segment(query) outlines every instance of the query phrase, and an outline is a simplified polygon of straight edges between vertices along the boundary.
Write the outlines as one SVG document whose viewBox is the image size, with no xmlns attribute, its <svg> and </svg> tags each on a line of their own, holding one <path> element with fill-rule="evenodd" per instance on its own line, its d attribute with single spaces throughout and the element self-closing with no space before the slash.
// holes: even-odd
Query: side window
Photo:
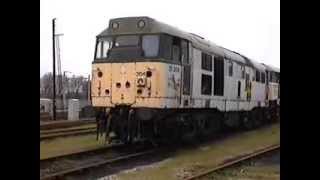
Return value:
<svg viewBox="0 0 320 180">
<path fill-rule="evenodd" d="M 106 58 L 108 54 L 107 53 L 110 47 L 109 45 L 110 45 L 108 41 L 104 41 L 103 44 L 102 52 L 103 50 L 102 54 L 103 58 Z"/>
<path fill-rule="evenodd" d="M 244 79 L 245 79 L 245 66 L 241 65 L 241 78 Z"/>
<path fill-rule="evenodd" d="M 260 73 L 257 69 L 256 71 L 256 81 L 259 82 L 260 82 Z"/>
<path fill-rule="evenodd" d="M 256 80 L 255 76 L 256 76 L 255 70 L 253 70 L 252 75 L 252 81 L 255 81 Z"/>
<path fill-rule="evenodd" d="M 144 35 L 142 41 L 142 47 L 144 52 L 144 56 L 147 57 L 154 57 L 158 56 L 159 46 L 159 36 L 157 35 Z"/>
<path fill-rule="evenodd" d="M 103 43 L 102 47 L 103 45 L 102 52 L 102 56 L 103 58 L 107 58 L 108 56 L 108 52 L 112 46 L 112 42 L 111 38 L 105 38 L 107 39 L 103 39 Z"/>
<path fill-rule="evenodd" d="M 167 35 L 161 35 L 161 46 L 160 51 L 161 57 L 162 55 L 165 59 L 170 60 L 172 59 L 172 37 Z"/>
<path fill-rule="evenodd" d="M 189 64 L 188 51 L 188 42 L 184 40 L 182 40 L 181 43 L 181 58 L 183 63 L 185 64 Z"/>
<path fill-rule="evenodd" d="M 238 88 L 237 95 L 239 99 L 241 95 L 241 83 L 242 82 L 238 81 Z"/>
<path fill-rule="evenodd" d="M 175 61 L 179 62 L 180 60 L 180 39 L 176 37 L 173 38 L 172 49 L 173 52 L 172 57 L 173 61 Z"/>
<path fill-rule="evenodd" d="M 205 53 L 202 53 L 201 59 L 201 63 L 202 69 L 210 71 L 212 71 L 212 56 Z"/>
<path fill-rule="evenodd" d="M 224 59 L 222 57 L 214 56 L 214 95 L 219 96 L 223 96 L 224 92 Z"/>
<path fill-rule="evenodd" d="M 230 60 L 229 59 L 228 68 L 229 76 L 232 77 L 233 75 L 233 62 Z"/>
<path fill-rule="evenodd" d="M 96 55 L 95 56 L 97 59 L 102 58 L 102 53 L 101 55 L 102 51 L 102 42 L 100 41 L 97 42 L 96 51 Z"/>
<path fill-rule="evenodd" d="M 261 74 L 261 82 L 263 83 L 267 82 L 265 80 L 265 73 L 263 71 Z"/>
<path fill-rule="evenodd" d="M 268 74 L 270 75 L 268 76 L 269 78 L 268 77 L 269 82 L 272 82 L 272 73 L 271 70 Z"/>
<path fill-rule="evenodd" d="M 211 95 L 212 89 L 212 76 L 208 75 L 202 74 L 201 83 L 201 94 L 206 95 Z"/>
</svg>

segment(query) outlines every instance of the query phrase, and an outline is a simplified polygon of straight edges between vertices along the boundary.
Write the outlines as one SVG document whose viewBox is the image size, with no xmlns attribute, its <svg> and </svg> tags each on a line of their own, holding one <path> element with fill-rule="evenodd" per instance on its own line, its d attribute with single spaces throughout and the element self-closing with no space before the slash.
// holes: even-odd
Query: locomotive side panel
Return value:
<svg viewBox="0 0 320 180">
<path fill-rule="evenodd" d="M 132 107 L 138 107 L 161 108 L 178 108 L 180 104 L 181 75 L 181 66 L 172 64 L 153 62 L 147 62 L 149 63 L 141 62 L 137 62 L 136 65 L 137 74 L 143 74 L 149 72 L 150 77 L 146 77 L 145 82 L 146 80 L 146 86 L 142 86 L 138 88 L 142 90 L 141 95 L 137 94 L 136 103 Z M 142 77 L 137 77 L 138 79 Z"/>
</svg>

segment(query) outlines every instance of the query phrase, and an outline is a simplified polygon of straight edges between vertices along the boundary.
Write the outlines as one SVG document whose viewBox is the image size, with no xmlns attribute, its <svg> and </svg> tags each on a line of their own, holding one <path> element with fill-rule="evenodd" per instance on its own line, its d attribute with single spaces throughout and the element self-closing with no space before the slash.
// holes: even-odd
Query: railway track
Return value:
<svg viewBox="0 0 320 180">
<path fill-rule="evenodd" d="M 91 170 L 95 170 L 93 172 L 99 171 L 99 169 L 104 171 L 108 171 L 108 173 L 113 173 L 112 168 L 120 164 L 120 166 L 124 166 L 129 164 L 133 164 L 132 161 L 128 163 L 128 160 L 134 160 L 135 158 L 139 158 L 139 160 L 143 157 L 147 155 L 152 155 L 152 157 L 156 157 L 160 154 L 165 154 L 166 150 L 163 148 L 159 148 L 155 149 L 152 145 L 147 146 L 143 144 L 127 146 L 122 144 L 116 144 L 111 146 L 80 152 L 53 157 L 40 160 L 40 179 L 46 180 L 53 179 L 64 179 L 65 177 L 82 176 L 82 173 L 78 173 L 83 171 L 87 172 L 91 172 Z M 229 159 L 209 170 L 195 176 L 191 177 L 187 179 L 198 179 L 208 174 L 233 165 L 252 158 L 277 149 L 280 148 L 280 145 L 274 145 L 269 147 L 261 149 L 249 154 L 242 155 L 232 159 Z"/>
<path fill-rule="evenodd" d="M 80 120 L 74 121 L 62 120 L 60 121 L 55 121 L 43 122 L 41 123 L 40 121 L 40 130 L 49 130 L 61 128 L 65 128 L 79 126 L 89 124 L 95 124 L 95 120 Z"/>
<path fill-rule="evenodd" d="M 257 150 L 252 153 L 246 154 L 242 156 L 234 158 L 235 159 L 228 160 L 222 163 L 217 166 L 205 171 L 195 175 L 191 177 L 186 178 L 186 180 L 193 180 L 200 179 L 205 176 L 212 173 L 237 164 L 251 159 L 262 155 L 269 152 L 277 150 L 280 148 L 280 144 L 275 144 L 262 149 Z"/>
<path fill-rule="evenodd" d="M 151 146 L 140 145 L 129 147 L 122 144 L 118 144 L 106 147 L 97 149 L 93 149 L 88 151 L 78 152 L 70 154 L 53 157 L 40 160 L 40 180 L 47 180 L 61 178 L 79 172 L 93 168 L 96 168 L 100 166 L 109 165 L 115 163 L 124 162 L 128 160 L 150 154 L 155 153 L 159 149 L 155 149 Z"/>
<path fill-rule="evenodd" d="M 82 135 L 94 133 L 96 132 L 96 127 L 88 127 L 84 128 L 80 128 L 68 129 L 50 130 L 44 131 L 40 131 L 40 141 L 45 140 L 52 139 L 60 137 L 73 136 L 78 135 Z"/>
</svg>

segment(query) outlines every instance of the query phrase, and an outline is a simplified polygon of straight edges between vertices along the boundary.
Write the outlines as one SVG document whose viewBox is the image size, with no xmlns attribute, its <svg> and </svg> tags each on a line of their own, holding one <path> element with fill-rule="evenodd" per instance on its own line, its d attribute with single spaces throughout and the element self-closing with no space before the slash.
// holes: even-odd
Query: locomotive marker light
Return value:
<svg viewBox="0 0 320 180">
<path fill-rule="evenodd" d="M 130 88 L 130 82 L 127 81 L 125 85 L 127 87 L 125 88 Z"/>
<path fill-rule="evenodd" d="M 103 75 L 104 74 L 100 71 L 99 70 L 97 74 L 100 79 Z"/>
<path fill-rule="evenodd" d="M 144 28 L 145 26 L 145 22 L 142 20 L 138 21 L 138 24 L 137 24 L 140 29 Z"/>
<path fill-rule="evenodd" d="M 119 24 L 117 22 L 113 22 L 115 23 L 112 23 L 112 28 L 114 29 L 118 29 L 119 28 Z"/>
<path fill-rule="evenodd" d="M 109 89 L 106 89 L 105 91 L 106 95 L 109 95 L 110 92 Z"/>
</svg>

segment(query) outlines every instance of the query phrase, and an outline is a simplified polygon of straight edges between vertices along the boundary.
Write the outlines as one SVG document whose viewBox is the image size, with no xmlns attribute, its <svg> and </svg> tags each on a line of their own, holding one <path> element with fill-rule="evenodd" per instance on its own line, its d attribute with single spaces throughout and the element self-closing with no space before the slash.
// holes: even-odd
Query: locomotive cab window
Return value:
<svg viewBox="0 0 320 180">
<path fill-rule="evenodd" d="M 95 56 L 97 59 L 106 58 L 108 57 L 109 51 L 112 45 L 112 42 L 111 38 L 104 38 L 102 39 L 101 39 L 97 41 L 96 50 L 96 56 Z"/>
<path fill-rule="evenodd" d="M 154 57 L 158 56 L 159 48 L 159 36 L 157 35 L 144 35 L 142 39 L 142 47 L 144 54 L 145 57 Z"/>
<path fill-rule="evenodd" d="M 172 37 L 167 35 L 161 35 L 160 38 L 160 53 L 159 53 L 161 57 L 162 57 L 167 60 L 171 60 L 172 54 Z"/>
<path fill-rule="evenodd" d="M 138 46 L 139 42 L 139 36 L 133 35 L 129 35 L 131 36 L 119 36 L 115 38 L 115 47 L 123 47 L 134 46 Z"/>
<path fill-rule="evenodd" d="M 101 55 L 102 49 L 102 43 L 104 42 L 98 41 L 97 40 L 96 51 L 96 55 L 95 56 L 97 59 L 102 58 L 102 53 Z"/>
<path fill-rule="evenodd" d="M 180 39 L 176 37 L 173 38 L 172 49 L 172 60 L 178 62 L 180 61 L 180 52 L 181 54 L 180 49 Z"/>
</svg>

